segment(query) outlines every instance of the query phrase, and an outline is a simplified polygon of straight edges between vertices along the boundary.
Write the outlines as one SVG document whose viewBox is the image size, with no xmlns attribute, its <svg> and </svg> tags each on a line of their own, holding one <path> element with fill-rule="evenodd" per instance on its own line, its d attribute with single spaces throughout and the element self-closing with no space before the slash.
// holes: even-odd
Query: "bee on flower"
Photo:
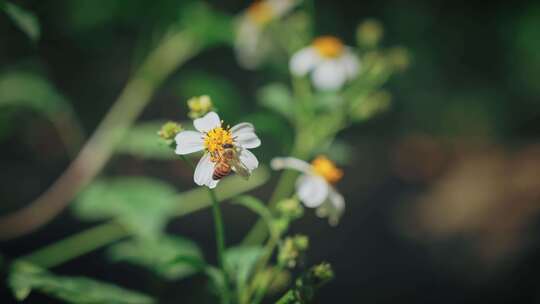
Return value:
<svg viewBox="0 0 540 304">
<path fill-rule="evenodd" d="M 259 163 L 255 155 L 248 150 L 260 146 L 261 142 L 255 133 L 255 127 L 250 123 L 241 123 L 236 125 L 231 128 L 223 126 L 222 122 L 219 117 L 215 112 L 210 112 L 202 117 L 194 120 L 194 126 L 197 131 L 183 131 L 177 134 L 175 138 L 176 146 L 175 154 L 184 155 L 200 151 L 204 151 L 203 155 L 196 166 L 194 174 L 194 181 L 197 185 L 206 186 L 210 188 L 215 188 L 220 180 L 234 171 L 238 175 L 248 178 L 253 170 L 257 168 Z"/>
<path fill-rule="evenodd" d="M 271 167 L 275 170 L 290 169 L 299 171 L 302 173 L 296 182 L 296 194 L 306 207 L 311 208 L 317 208 L 316 214 L 321 217 L 328 217 L 329 223 L 333 226 L 337 225 L 342 214 L 345 208 L 345 202 L 343 196 L 337 192 L 334 186 L 343 176 L 343 172 L 330 160 L 324 156 L 317 156 L 310 164 L 304 161 L 293 157 L 282 157 L 274 158 L 271 162 Z"/>
<path fill-rule="evenodd" d="M 310 74 L 313 85 L 320 90 L 339 90 L 346 82 L 355 78 L 359 71 L 360 63 L 357 57 L 350 47 L 344 45 L 340 39 L 332 36 L 322 36 L 315 39 L 310 46 L 303 48 L 293 55 L 290 61 L 289 66 L 291 73 L 296 76 L 302 77 Z"/>
<path fill-rule="evenodd" d="M 257 67 L 267 55 L 272 46 L 272 41 L 266 36 L 264 31 L 266 27 L 271 21 L 280 19 L 292 10 L 301 1 L 297 0 L 263 0 L 253 2 L 245 11 L 238 20 L 236 37 L 235 42 L 235 49 L 239 63 L 246 68 L 252 69 Z"/>
</svg>

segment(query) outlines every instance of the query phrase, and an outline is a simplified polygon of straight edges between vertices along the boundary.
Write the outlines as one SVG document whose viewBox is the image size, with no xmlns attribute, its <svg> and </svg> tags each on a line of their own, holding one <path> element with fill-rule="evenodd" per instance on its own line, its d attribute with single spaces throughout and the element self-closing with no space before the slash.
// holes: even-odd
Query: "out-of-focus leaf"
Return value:
<svg viewBox="0 0 540 304">
<path fill-rule="evenodd" d="M 12 72 L 6 72 L 0 75 L 0 106 L 24 106 L 40 112 L 51 113 L 65 108 L 67 104 L 65 99 L 53 86 L 50 82 L 38 74 L 22 71 L 16 71 Z"/>
<path fill-rule="evenodd" d="M 37 17 L 33 13 L 22 8 L 9 2 L 0 3 L 0 9 L 4 10 L 7 15 L 8 15 L 21 31 L 23 31 L 34 43 L 38 40 L 40 36 L 40 26 Z"/>
<path fill-rule="evenodd" d="M 73 113 L 70 105 L 67 101 L 47 79 L 38 74 L 25 71 L 11 71 L 0 74 L 0 111 L 0 137 L 8 133 L 14 124 L 11 122 L 13 114 L 15 114 L 17 109 L 24 108 L 41 113 L 49 118 L 55 125 L 59 123 L 59 119 Z M 59 129 L 60 134 L 71 134 L 73 133 Z M 74 140 L 71 136 L 68 140 Z"/>
<path fill-rule="evenodd" d="M 201 251 L 197 245 L 190 240 L 184 238 L 172 236 L 163 236 L 155 239 L 135 239 L 122 242 L 110 247 L 109 251 L 109 255 L 113 261 L 125 261 L 148 268 L 160 276 L 170 280 L 179 279 L 198 273 L 205 264 Z"/>
<path fill-rule="evenodd" d="M 177 93 L 188 98 L 194 96 L 206 95 L 210 96 L 214 105 L 219 112 L 221 117 L 227 121 L 230 122 L 238 120 L 242 114 L 242 98 L 233 84 L 227 79 L 214 75 L 203 72 L 193 72 L 191 73 L 184 73 L 182 77 L 177 80 Z M 182 105 L 185 106 L 186 99 Z"/>
<path fill-rule="evenodd" d="M 117 146 L 117 152 L 151 159 L 168 160 L 176 158 L 176 155 L 172 149 L 166 145 L 166 143 L 160 139 L 157 133 L 165 122 L 166 121 L 151 121 L 137 124 L 129 129 L 123 139 Z"/>
<path fill-rule="evenodd" d="M 235 246 L 237 247 L 232 247 L 226 250 L 224 258 L 225 269 L 229 277 L 235 281 L 239 290 L 242 290 L 245 285 L 248 281 L 255 265 L 263 253 L 263 248 L 259 246 Z"/>
<path fill-rule="evenodd" d="M 144 177 L 121 177 L 117 178 L 98 180 L 87 187 L 78 197 L 74 209 L 77 215 L 83 219 L 90 220 L 97 220 L 109 218 L 115 218 L 128 229 L 132 231 L 136 234 L 145 237 L 154 237 L 160 235 L 167 221 L 172 214 L 175 207 L 175 196 L 176 192 L 174 188 L 167 184 L 158 180 Z"/>
<path fill-rule="evenodd" d="M 257 99 L 260 104 L 282 115 L 287 118 L 292 119 L 293 111 L 293 104 L 291 92 L 287 86 L 281 83 L 274 83 L 265 86 L 257 92 Z"/>
<path fill-rule="evenodd" d="M 231 43 L 233 41 L 234 33 L 233 21 L 232 17 L 215 10 L 206 3 L 199 1 L 195 1 L 194 3 L 187 6 L 182 10 L 180 17 L 180 25 L 184 28 L 186 28 L 196 35 L 199 40 L 203 40 L 207 44 Z"/>
<path fill-rule="evenodd" d="M 29 295 L 32 290 L 36 290 L 69 303 L 82 304 L 109 303 L 114 304 L 141 304 L 154 303 L 154 300 L 148 296 L 137 292 L 124 289 L 112 284 L 97 281 L 83 277 L 76 277 L 56 276 L 46 271 L 31 264 L 21 262 L 13 265 L 8 280 L 11 288 L 17 300 L 22 301 Z"/>
<path fill-rule="evenodd" d="M 221 270 L 215 267 L 208 265 L 205 269 L 205 273 L 210 280 L 209 289 L 213 294 L 218 295 L 223 294 L 225 288 L 229 288 L 226 285 L 226 280 Z"/>
</svg>

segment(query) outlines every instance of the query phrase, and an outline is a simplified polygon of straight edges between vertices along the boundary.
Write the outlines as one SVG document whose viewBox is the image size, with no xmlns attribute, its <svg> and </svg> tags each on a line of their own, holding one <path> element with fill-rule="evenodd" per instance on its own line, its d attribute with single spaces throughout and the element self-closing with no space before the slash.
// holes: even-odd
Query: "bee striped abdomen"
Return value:
<svg viewBox="0 0 540 304">
<path fill-rule="evenodd" d="M 219 180 L 224 177 L 230 174 L 231 172 L 231 167 L 228 163 L 224 162 L 221 162 L 217 164 L 215 168 L 212 176 L 213 180 Z"/>
</svg>

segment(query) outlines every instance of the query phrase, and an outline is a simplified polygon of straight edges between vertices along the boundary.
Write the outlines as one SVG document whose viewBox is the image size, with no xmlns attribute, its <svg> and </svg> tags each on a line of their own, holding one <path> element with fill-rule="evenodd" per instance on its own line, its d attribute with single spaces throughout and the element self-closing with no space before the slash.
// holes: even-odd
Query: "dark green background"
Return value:
<svg viewBox="0 0 540 304">
<path fill-rule="evenodd" d="M 535 142 L 540 132 L 540 4 L 536 1 L 494 1 L 489 3 L 465 1 L 314 1 L 317 34 L 335 34 L 353 45 L 356 25 L 365 18 L 375 17 L 385 25 L 384 46 L 403 45 L 411 51 L 412 64 L 409 70 L 393 78 L 386 88 L 393 93 L 393 109 L 367 123 L 356 125 L 339 136 L 353 146 L 353 159 L 345 165 L 346 177 L 339 187 L 347 200 L 347 211 L 340 225 L 333 229 L 310 213 L 294 226 L 293 231 L 309 233 L 313 245 L 308 255 L 308 264 L 327 259 L 334 265 L 338 278 L 319 292 L 318 303 L 486 303 L 531 302 L 539 299 L 537 291 L 540 261 L 539 242 L 532 246 L 507 271 L 475 276 L 476 269 L 453 270 L 453 251 L 433 256 L 430 247 L 402 237 L 393 223 L 393 212 L 403 197 L 420 192 L 426 185 L 403 181 L 393 173 L 391 159 L 394 143 L 407 134 L 425 134 L 444 139 L 466 139 L 470 142 L 491 142 L 511 149 Z M 117 96 L 136 64 L 154 42 L 151 33 L 159 34 L 159 29 L 174 17 L 179 5 L 177 1 L 74 0 L 70 1 L 13 1 L 38 14 L 43 37 L 34 45 L 4 16 L 0 14 L 0 70 L 20 68 L 41 71 L 66 96 L 79 116 L 86 133 L 90 134 Z M 0 109 L 12 112 L 1 125 L 0 150 L 0 197 L 3 211 L 16 209 L 37 196 L 59 175 L 69 162 L 55 132 L 47 121 L 34 112 Z M 228 81 L 239 90 L 221 106 L 223 116 L 234 122 L 256 110 L 255 90 L 274 77 L 271 72 L 245 70 L 239 67 L 230 48 L 220 47 L 205 52 L 180 69 L 158 92 L 140 119 L 168 118 L 177 119 L 185 117 L 183 87 L 203 72 Z M 126 264 L 109 264 L 98 252 L 80 258 L 55 269 L 58 273 L 91 276 L 157 295 L 162 303 L 198 303 L 196 299 L 204 293 L 204 277 L 173 283 L 166 283 Z M 38 233 L 0 244 L 1 252 L 11 259 L 87 227 L 66 211 Z M 171 183 L 188 188 L 189 182 L 174 163 L 156 162 L 127 157 L 115 157 L 108 164 L 105 174 L 143 174 L 168 178 Z M 172 222 L 169 231 L 190 237 L 201 243 L 206 252 L 212 252 L 211 215 L 206 211 Z M 236 206 L 224 208 L 230 242 L 238 242 L 256 218 Z M 262 135 L 264 144 L 258 152 L 264 160 L 284 152 L 275 135 L 288 131 L 287 126 L 278 126 Z M 219 1 L 212 5 L 232 14 L 247 6 L 240 1 Z M 47 298 L 33 294 L 28 303 L 55 303 Z M 255 192 L 262 197 L 269 196 L 269 186 Z M 10 295 L 3 289 L 1 297 L 9 303 Z"/>
</svg>

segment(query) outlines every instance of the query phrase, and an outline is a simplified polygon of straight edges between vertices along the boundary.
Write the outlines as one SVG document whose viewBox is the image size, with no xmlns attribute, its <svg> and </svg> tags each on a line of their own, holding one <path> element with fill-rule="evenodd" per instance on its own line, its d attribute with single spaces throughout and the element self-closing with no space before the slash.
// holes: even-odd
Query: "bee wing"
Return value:
<svg viewBox="0 0 540 304">
<path fill-rule="evenodd" d="M 248 179 L 251 174 L 249 170 L 238 158 L 235 158 L 229 162 L 233 171 L 240 176 L 246 179 Z"/>
</svg>

